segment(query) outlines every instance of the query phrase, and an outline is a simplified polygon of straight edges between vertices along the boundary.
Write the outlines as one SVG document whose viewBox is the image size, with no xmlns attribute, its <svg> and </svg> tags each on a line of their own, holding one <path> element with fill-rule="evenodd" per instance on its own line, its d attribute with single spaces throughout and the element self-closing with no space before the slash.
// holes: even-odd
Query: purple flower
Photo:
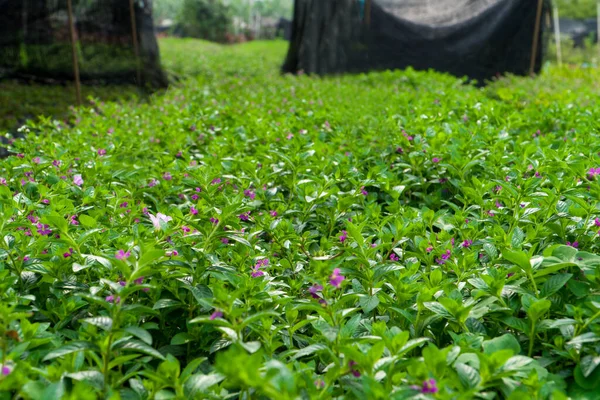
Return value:
<svg viewBox="0 0 600 400">
<path fill-rule="evenodd" d="M 421 393 L 428 393 L 433 394 L 438 392 L 437 382 L 433 379 L 428 379 L 423 382 L 423 386 L 421 388 Z"/>
<path fill-rule="evenodd" d="M 579 244 L 578 241 L 574 241 L 573 243 L 567 241 L 566 244 L 568 246 L 575 247 L 573 248 L 578 248 Z"/>
<path fill-rule="evenodd" d="M 353 376 L 358 378 L 359 376 L 360 378 L 361 374 L 357 369 L 356 367 L 357 363 L 354 361 L 350 361 L 348 365 Z"/>
<path fill-rule="evenodd" d="M 99 149 L 98 148 L 97 153 L 99 156 L 103 156 L 106 155 L 106 150 L 104 149 Z"/>
<path fill-rule="evenodd" d="M 277 217 L 278 215 L 277 211 L 273 210 L 272 210 L 268 213 L 273 217 Z"/>
<path fill-rule="evenodd" d="M 594 178 L 595 176 L 600 174 L 600 167 L 598 168 L 590 168 L 588 175 L 591 177 L 589 178 Z"/>
<path fill-rule="evenodd" d="M 35 157 L 31 160 L 36 164 L 39 164 L 41 161 L 40 157 Z"/>
<path fill-rule="evenodd" d="M 361 193 L 363 196 L 367 196 L 368 194 L 368 192 L 366 191 L 364 186 L 362 186 L 361 189 Z"/>
<path fill-rule="evenodd" d="M 462 246 L 463 248 L 467 248 L 471 246 L 473 242 L 472 240 L 468 240 L 468 239 L 463 241 Z"/>
<path fill-rule="evenodd" d="M 217 310 L 215 310 L 211 315 L 209 318 L 210 320 L 214 320 L 218 318 L 222 318 L 223 317 L 223 313 L 221 311 Z"/>
<path fill-rule="evenodd" d="M 129 251 L 127 251 L 127 252 L 121 249 L 120 251 L 119 249 L 115 256 L 117 258 L 115 259 L 122 260 L 127 259 L 131 255 Z"/>
<path fill-rule="evenodd" d="M 315 381 L 314 384 L 317 389 L 321 389 L 325 387 L 325 382 L 321 379 L 319 379 Z"/>
<path fill-rule="evenodd" d="M 106 297 L 105 300 L 110 303 L 114 303 L 116 304 L 120 303 L 121 299 L 120 296 L 115 297 L 114 295 L 110 295 Z"/>
<path fill-rule="evenodd" d="M 221 178 L 216 178 L 212 180 L 211 183 L 213 185 L 215 185 L 221 183 Z"/>
<path fill-rule="evenodd" d="M 210 220 L 210 222 L 214 224 L 218 224 L 219 222 L 219 220 L 213 217 L 211 217 Z"/>
<path fill-rule="evenodd" d="M 144 277 L 142 276 L 134 280 L 134 284 L 140 285 L 143 284 Z"/>
<path fill-rule="evenodd" d="M 600 227 L 600 218 L 595 218 L 594 223 L 596 224 L 594 225 Z"/>
<path fill-rule="evenodd" d="M 73 253 L 73 249 L 71 248 L 70 247 L 69 251 L 64 253 L 63 256 L 65 258 L 69 258 Z"/>
<path fill-rule="evenodd" d="M 322 285 L 314 284 L 308 290 L 312 298 L 313 297 L 315 299 L 320 299 L 318 292 L 320 292 L 323 290 L 323 286 Z"/>
<path fill-rule="evenodd" d="M 60 160 L 53 160 L 52 165 L 58 168 L 60 166 L 61 162 Z"/>
<path fill-rule="evenodd" d="M 81 175 L 79 174 L 75 174 L 73 180 L 74 184 L 78 186 L 82 186 L 84 182 Z"/>
<path fill-rule="evenodd" d="M 502 203 L 497 200 L 496 199 L 495 205 L 497 208 L 501 208 L 503 207 Z"/>
<path fill-rule="evenodd" d="M 536 171 L 534 175 L 536 178 L 540 178 L 541 176 L 541 174 L 540 173 Z"/>
<path fill-rule="evenodd" d="M 429 253 L 432 251 L 433 251 L 433 247 L 431 246 L 430 246 L 426 248 L 426 252 Z"/>
<path fill-rule="evenodd" d="M 339 268 L 335 268 L 333 271 L 332 275 L 330 277 L 330 284 L 336 288 L 340 287 L 341 282 L 345 280 L 345 276 L 341 275 L 340 270 Z"/>
<path fill-rule="evenodd" d="M 163 177 L 164 180 L 168 181 L 172 180 L 172 177 L 170 173 L 169 172 L 165 172 L 162 177 Z"/>
<path fill-rule="evenodd" d="M 248 212 L 244 212 L 246 213 L 243 213 L 238 216 L 241 221 L 249 221 L 249 215 L 250 213 Z"/>
<path fill-rule="evenodd" d="M 153 179 L 150 180 L 148 184 L 148 187 L 153 187 L 157 185 L 159 183 L 158 180 L 157 180 L 153 178 Z"/>
<path fill-rule="evenodd" d="M 339 239 L 341 243 L 344 243 L 347 238 L 347 231 L 343 230 L 340 235 Z"/>
<path fill-rule="evenodd" d="M 222 238 L 221 241 L 223 244 L 227 244 L 229 243 L 229 239 L 227 238 Z"/>
<path fill-rule="evenodd" d="M 392 253 L 389 258 L 390 258 L 390 260 L 395 262 L 399 261 L 399 257 L 394 253 Z"/>
<path fill-rule="evenodd" d="M 441 160 L 441 158 L 435 157 L 433 159 L 432 157 L 432 162 L 435 163 L 439 163 Z"/>
<path fill-rule="evenodd" d="M 190 209 L 190 214 L 195 215 L 199 214 L 198 213 L 198 210 L 193 206 L 191 206 Z"/>
<path fill-rule="evenodd" d="M 12 367 L 11 367 L 7 365 L 2 365 L 1 372 L 2 375 L 4 376 L 8 376 L 12 371 Z"/>
<path fill-rule="evenodd" d="M 249 189 L 247 189 L 243 192 L 245 196 L 251 198 L 249 199 L 254 200 L 256 196 L 255 192 Z"/>
</svg>

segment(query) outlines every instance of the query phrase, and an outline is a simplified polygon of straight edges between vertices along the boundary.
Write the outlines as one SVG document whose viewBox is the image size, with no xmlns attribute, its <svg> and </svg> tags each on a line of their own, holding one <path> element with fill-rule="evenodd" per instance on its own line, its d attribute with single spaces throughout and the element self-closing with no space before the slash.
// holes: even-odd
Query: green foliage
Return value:
<svg viewBox="0 0 600 400">
<path fill-rule="evenodd" d="M 31 122 L 9 146 L 11 156 L 0 162 L 0 398 L 273 399 L 346 398 L 350 399 L 463 398 L 552 399 L 591 398 L 598 392 L 600 327 L 600 180 L 599 109 L 596 90 L 598 70 L 550 68 L 538 79 L 505 77 L 482 89 L 447 75 L 409 70 L 323 78 L 282 76 L 278 68 L 286 47 L 280 42 L 224 47 L 197 41 L 170 39 L 162 42 L 164 63 L 170 71 L 193 77 L 142 104 L 96 103 L 75 111 L 69 123 L 44 120 Z"/>
<path fill-rule="evenodd" d="M 554 0 L 553 3 L 559 10 L 561 17 L 569 18 L 582 19 L 594 18 L 597 14 L 597 0 Z"/>
<path fill-rule="evenodd" d="M 228 6 L 220 0 L 183 0 L 183 4 L 180 10 L 176 20 L 178 34 L 186 37 L 199 38 L 219 42 L 224 41 L 231 25 L 231 11 Z"/>
</svg>

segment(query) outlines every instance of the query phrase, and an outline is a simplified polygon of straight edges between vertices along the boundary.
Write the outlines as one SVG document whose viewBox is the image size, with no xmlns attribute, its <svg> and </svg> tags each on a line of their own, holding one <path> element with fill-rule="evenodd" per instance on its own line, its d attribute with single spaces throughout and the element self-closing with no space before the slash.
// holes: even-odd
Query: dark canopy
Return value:
<svg viewBox="0 0 600 400">
<path fill-rule="evenodd" d="M 404 68 L 411 66 L 416 69 L 434 69 L 482 81 L 506 72 L 523 75 L 529 73 L 538 4 L 538 0 L 371 0 L 295 0 L 295 6 L 292 37 L 287 57 L 283 67 L 284 72 L 296 73 L 300 71 L 321 74 Z M 539 72 L 542 64 L 543 42 L 543 29 L 551 6 L 544 0 L 534 72 Z"/>
<path fill-rule="evenodd" d="M 73 70 L 67 0 L 0 0 L 0 78 L 12 77 L 37 78 L 59 80 L 73 80 Z M 137 82 L 138 60 L 134 46 L 132 23 L 129 0 L 72 0 L 81 80 L 98 80 L 112 82 Z M 167 82 L 160 67 L 158 46 L 155 38 L 152 17 L 152 0 L 134 0 L 135 24 L 139 46 L 140 84 L 162 86 Z"/>
</svg>

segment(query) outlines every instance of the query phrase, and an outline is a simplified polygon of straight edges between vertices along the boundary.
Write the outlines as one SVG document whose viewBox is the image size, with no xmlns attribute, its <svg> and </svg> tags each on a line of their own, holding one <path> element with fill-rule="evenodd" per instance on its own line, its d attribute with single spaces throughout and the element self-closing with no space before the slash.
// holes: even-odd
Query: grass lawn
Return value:
<svg viewBox="0 0 600 400">
<path fill-rule="evenodd" d="M 509 77 L 479 89 L 447 75 L 409 70 L 323 78 L 282 76 L 278 68 L 287 48 L 284 42 L 256 42 L 227 48 L 192 40 L 165 39 L 160 42 L 165 69 L 183 78 L 167 90 L 142 101 L 97 101 L 90 107 L 70 111 L 68 125 L 45 119 L 31 122 L 9 149 L 12 155 L 0 163 L 0 398 L 139 399 L 505 399 L 597 399 L 600 392 L 600 107 L 597 69 L 548 68 L 538 79 Z M 30 100 L 28 114 L 43 109 L 64 119 L 71 88 L 21 87 L 8 83 L 0 88 L 2 102 L 23 104 L 26 90 L 47 92 L 49 99 Z M 136 90 L 103 88 L 94 94 L 104 100 Z M 19 121 L 14 105 L 1 112 Z"/>
</svg>

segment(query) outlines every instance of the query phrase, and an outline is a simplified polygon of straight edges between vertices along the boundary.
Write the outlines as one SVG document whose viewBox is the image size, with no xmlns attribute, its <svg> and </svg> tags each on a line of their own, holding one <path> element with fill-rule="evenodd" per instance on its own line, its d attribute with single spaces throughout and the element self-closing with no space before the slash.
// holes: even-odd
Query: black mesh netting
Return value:
<svg viewBox="0 0 600 400">
<path fill-rule="evenodd" d="M 529 73 L 538 5 L 538 0 L 372 0 L 369 5 L 368 0 L 295 0 L 295 6 L 292 37 L 283 71 L 294 73 L 300 72 L 321 74 L 404 68 L 411 66 L 416 69 L 433 69 L 482 81 L 506 72 L 523 75 Z M 540 71 L 545 43 L 543 29 L 547 22 L 550 8 L 549 1 L 545 0 L 542 11 L 534 72 Z"/>
<path fill-rule="evenodd" d="M 166 85 L 166 78 L 160 67 L 159 52 L 153 26 L 151 0 L 135 0 L 134 10 L 139 52 L 140 58 L 136 57 L 129 0 L 72 0 L 80 74 L 83 81 L 128 82 L 157 86 Z M 64 80 L 73 80 L 72 48 L 70 36 L 67 0 L 0 0 L 0 78 L 16 78 Z M 138 68 L 142 82 L 137 82 Z"/>
</svg>

